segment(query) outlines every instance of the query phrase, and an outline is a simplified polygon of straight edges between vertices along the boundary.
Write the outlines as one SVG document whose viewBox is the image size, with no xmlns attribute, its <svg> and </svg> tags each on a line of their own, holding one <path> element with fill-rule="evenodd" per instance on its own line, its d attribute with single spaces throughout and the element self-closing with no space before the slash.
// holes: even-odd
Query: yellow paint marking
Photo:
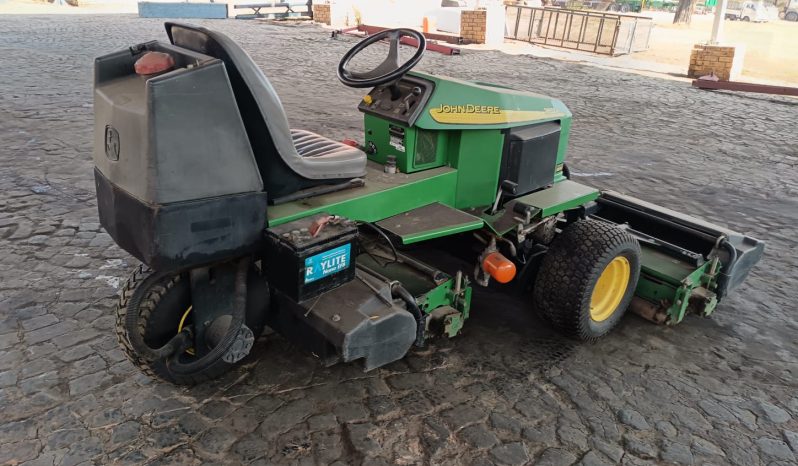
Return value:
<svg viewBox="0 0 798 466">
<path fill-rule="evenodd" d="M 439 123 L 450 124 L 496 124 L 511 123 L 554 118 L 563 117 L 563 113 L 553 108 L 547 108 L 543 110 L 505 110 L 494 107 L 490 107 L 470 105 L 442 105 L 430 110 L 430 115 L 432 119 Z M 488 109 L 489 111 L 479 111 L 483 109 Z"/>
</svg>

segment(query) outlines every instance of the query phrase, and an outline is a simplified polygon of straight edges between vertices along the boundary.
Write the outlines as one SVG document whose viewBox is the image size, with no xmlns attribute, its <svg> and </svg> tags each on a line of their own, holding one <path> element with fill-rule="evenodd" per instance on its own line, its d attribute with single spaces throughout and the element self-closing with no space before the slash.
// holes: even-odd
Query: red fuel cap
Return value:
<svg viewBox="0 0 798 466">
<path fill-rule="evenodd" d="M 140 75 L 150 75 L 167 71 L 174 67 L 174 60 L 169 54 L 161 52 L 148 52 L 137 60 L 134 65 L 135 72 Z"/>
</svg>

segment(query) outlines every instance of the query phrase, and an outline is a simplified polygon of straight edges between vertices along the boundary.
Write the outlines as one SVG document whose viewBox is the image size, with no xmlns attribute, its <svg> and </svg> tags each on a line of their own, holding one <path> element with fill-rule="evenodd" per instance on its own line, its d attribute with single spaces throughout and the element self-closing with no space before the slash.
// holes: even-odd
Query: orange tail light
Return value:
<svg viewBox="0 0 798 466">
<path fill-rule="evenodd" d="M 494 252 L 487 255 L 482 262 L 482 266 L 483 270 L 500 283 L 508 283 L 516 276 L 516 267 L 514 263 L 498 252 Z"/>
</svg>

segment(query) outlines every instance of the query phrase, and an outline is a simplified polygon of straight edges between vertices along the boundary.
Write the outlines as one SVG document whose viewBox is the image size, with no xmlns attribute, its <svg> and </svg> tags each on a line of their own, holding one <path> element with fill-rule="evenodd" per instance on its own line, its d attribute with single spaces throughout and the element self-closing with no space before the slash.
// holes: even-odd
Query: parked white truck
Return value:
<svg viewBox="0 0 798 466">
<path fill-rule="evenodd" d="M 789 0 L 779 15 L 781 19 L 782 18 L 788 21 L 798 22 L 798 0 Z"/>
<path fill-rule="evenodd" d="M 726 19 L 759 22 L 765 22 L 770 21 L 771 15 L 768 9 L 762 0 L 745 0 L 741 1 L 735 0 L 731 0 L 728 4 L 725 16 Z"/>
</svg>

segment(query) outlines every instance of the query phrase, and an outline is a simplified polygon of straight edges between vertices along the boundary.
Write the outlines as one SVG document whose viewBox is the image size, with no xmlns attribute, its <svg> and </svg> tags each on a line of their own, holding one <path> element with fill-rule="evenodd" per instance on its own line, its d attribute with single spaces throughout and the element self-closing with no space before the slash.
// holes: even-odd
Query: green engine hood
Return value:
<svg viewBox="0 0 798 466">
<path fill-rule="evenodd" d="M 447 129 L 509 128 L 553 120 L 570 120 L 572 114 L 561 101 L 533 93 L 515 90 L 493 84 L 463 81 L 453 78 L 412 71 L 410 74 L 433 82 L 435 86 L 434 92 L 415 124 L 419 128 L 432 130 Z"/>
</svg>

